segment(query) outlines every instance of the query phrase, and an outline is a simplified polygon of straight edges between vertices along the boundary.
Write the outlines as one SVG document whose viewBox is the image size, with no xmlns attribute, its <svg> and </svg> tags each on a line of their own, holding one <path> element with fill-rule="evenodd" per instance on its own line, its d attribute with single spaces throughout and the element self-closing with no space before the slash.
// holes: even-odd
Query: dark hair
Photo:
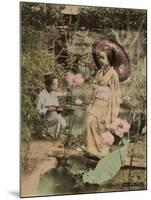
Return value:
<svg viewBox="0 0 151 200">
<path fill-rule="evenodd" d="M 106 48 L 101 51 L 105 52 L 109 62 L 111 66 L 115 66 L 117 61 L 117 57 L 114 49 L 110 48 Z"/>
<path fill-rule="evenodd" d="M 55 75 L 56 74 L 50 73 L 49 74 L 45 74 L 44 77 L 44 82 L 46 86 L 50 86 L 52 84 L 53 80 L 57 78 Z"/>
</svg>

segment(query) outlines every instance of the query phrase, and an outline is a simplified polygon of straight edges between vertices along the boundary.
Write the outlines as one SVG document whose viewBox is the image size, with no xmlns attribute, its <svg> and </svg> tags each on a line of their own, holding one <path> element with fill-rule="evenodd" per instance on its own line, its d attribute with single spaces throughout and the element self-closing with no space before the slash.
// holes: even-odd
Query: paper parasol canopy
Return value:
<svg viewBox="0 0 151 200">
<path fill-rule="evenodd" d="M 94 43 L 92 47 L 92 52 L 94 61 L 97 67 L 98 68 L 100 69 L 101 68 L 100 59 L 100 52 L 104 50 L 105 49 L 110 49 L 114 50 L 115 56 L 115 60 L 114 58 L 113 63 L 112 65 L 117 73 L 118 73 L 120 83 L 121 82 L 127 80 L 130 75 L 131 71 L 129 59 L 127 54 L 123 48 L 118 43 L 113 40 L 100 39 L 95 42 Z"/>
</svg>

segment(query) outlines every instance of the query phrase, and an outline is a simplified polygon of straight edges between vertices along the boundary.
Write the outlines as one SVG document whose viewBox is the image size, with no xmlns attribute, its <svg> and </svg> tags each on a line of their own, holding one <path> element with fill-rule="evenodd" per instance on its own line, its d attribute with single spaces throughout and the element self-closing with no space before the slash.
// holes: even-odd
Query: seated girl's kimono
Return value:
<svg viewBox="0 0 151 200">
<path fill-rule="evenodd" d="M 63 117 L 55 111 L 51 112 L 47 112 L 49 106 L 59 106 L 59 102 L 57 96 L 57 92 L 53 91 L 50 92 L 50 93 L 45 89 L 41 91 L 36 100 L 37 108 L 39 112 L 41 115 L 45 115 L 46 119 L 46 126 L 48 135 L 52 137 L 54 139 L 56 139 L 58 136 L 61 128 L 65 128 L 66 127 L 66 123 Z"/>
</svg>

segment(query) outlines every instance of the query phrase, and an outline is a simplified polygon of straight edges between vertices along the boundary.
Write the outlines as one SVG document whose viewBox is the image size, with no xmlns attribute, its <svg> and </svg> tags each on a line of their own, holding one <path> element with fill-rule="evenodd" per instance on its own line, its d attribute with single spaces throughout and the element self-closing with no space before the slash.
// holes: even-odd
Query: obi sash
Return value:
<svg viewBox="0 0 151 200">
<path fill-rule="evenodd" d="M 96 98 L 107 101 L 109 98 L 111 90 L 108 86 L 98 86 L 97 89 L 96 94 Z"/>
</svg>

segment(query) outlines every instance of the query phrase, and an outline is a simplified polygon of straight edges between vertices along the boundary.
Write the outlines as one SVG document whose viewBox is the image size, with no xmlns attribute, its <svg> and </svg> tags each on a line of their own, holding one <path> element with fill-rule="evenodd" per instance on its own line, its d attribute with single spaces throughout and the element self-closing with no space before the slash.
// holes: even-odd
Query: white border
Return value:
<svg viewBox="0 0 151 200">
<path fill-rule="evenodd" d="M 19 190 L 19 137 L 20 109 L 19 107 L 20 103 L 19 98 L 20 94 L 19 87 L 19 23 L 19 0 L 2 0 L 0 6 L 0 56 L 0 101 L 0 199 L 16 199 L 20 197 L 18 196 Z M 149 55 L 151 55 L 150 47 L 150 43 L 151 11 L 149 3 L 149 0 L 128 0 L 124 1 L 118 0 L 101 0 L 97 1 L 79 0 L 50 0 L 52 1 L 44 0 L 35 0 L 35 2 L 42 2 L 71 4 L 84 5 L 99 6 L 114 7 L 133 8 L 137 8 L 148 9 L 148 103 L 149 105 L 151 87 L 149 81 L 151 71 L 149 67 L 151 59 Z M 61 196 L 51 197 L 53 199 L 71 199 L 73 200 L 79 198 L 86 200 L 87 199 L 98 199 L 102 198 L 104 200 L 110 199 L 115 200 L 120 199 L 125 200 L 130 199 L 137 198 L 137 200 L 148 199 L 151 192 L 151 182 L 149 177 L 151 177 L 149 163 L 150 165 L 150 154 L 151 150 L 150 145 L 151 137 L 149 136 L 151 128 L 150 121 L 150 116 L 151 111 L 148 104 L 148 171 L 148 191 L 125 192 L 93 194 Z M 43 197 L 46 199 L 51 198 L 49 197 Z"/>
</svg>

